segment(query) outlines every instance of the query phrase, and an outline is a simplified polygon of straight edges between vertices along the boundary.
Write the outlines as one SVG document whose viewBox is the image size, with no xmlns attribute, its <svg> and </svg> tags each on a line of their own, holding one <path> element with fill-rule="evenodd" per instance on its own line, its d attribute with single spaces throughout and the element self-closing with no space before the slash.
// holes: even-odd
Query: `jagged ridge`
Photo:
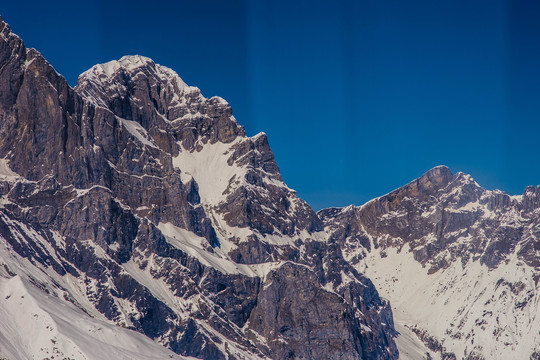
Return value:
<svg viewBox="0 0 540 360">
<path fill-rule="evenodd" d="M 177 353 L 206 359 L 283 357 L 397 359 L 391 310 L 388 303 L 379 297 L 372 283 L 344 261 L 339 248 L 327 241 L 322 224 L 312 209 L 284 184 L 264 133 L 248 139 L 223 98 L 205 99 L 197 88 L 187 86 L 174 72 L 138 55 L 95 67 L 82 75 L 75 90 L 34 50 L 27 48 L 2 20 L 0 46 L 0 152 L 2 175 L 0 183 L 0 256 L 6 278 L 20 277 L 25 287 L 37 287 L 77 313 L 95 316 L 104 324 L 116 324 L 140 332 Z M 58 345 L 66 356 L 72 350 L 63 343 Z M 302 290 L 297 298 L 291 290 L 301 285 Z"/>
<path fill-rule="evenodd" d="M 452 174 L 447 167 L 436 167 L 408 185 L 358 207 L 324 209 L 318 213 L 331 237 L 343 247 L 346 259 L 371 278 L 383 295 L 391 300 L 396 313 L 397 330 L 403 333 L 411 332 L 432 347 L 434 357 L 487 359 L 528 358 L 538 351 L 540 323 L 538 281 L 540 277 L 540 243 L 539 239 L 540 219 L 539 203 L 540 187 L 527 187 L 522 195 L 510 196 L 498 190 L 488 191 L 479 186 L 470 175 L 460 173 Z"/>
</svg>

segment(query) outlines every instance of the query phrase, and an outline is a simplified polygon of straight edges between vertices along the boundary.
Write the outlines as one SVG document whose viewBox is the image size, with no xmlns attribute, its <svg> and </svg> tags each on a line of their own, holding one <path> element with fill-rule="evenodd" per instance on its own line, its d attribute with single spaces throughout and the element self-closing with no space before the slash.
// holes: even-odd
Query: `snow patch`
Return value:
<svg viewBox="0 0 540 360">
<path fill-rule="evenodd" d="M 135 121 L 123 119 L 117 116 L 116 115 L 116 119 L 138 140 L 143 144 L 154 148 L 159 149 L 157 145 L 154 142 L 152 138 L 144 128 L 140 124 Z"/>
<path fill-rule="evenodd" d="M 113 359 L 186 359 L 159 345 L 143 335 L 88 316 L 70 303 L 59 298 L 53 297 L 35 287 L 19 276 L 8 279 L 0 278 L 0 346 L 0 356 L 4 358 L 18 359 L 23 358 L 70 358 L 84 360 Z"/>
<path fill-rule="evenodd" d="M 251 277 L 260 277 L 264 278 L 269 272 L 281 265 L 279 262 L 274 262 L 249 265 L 236 263 L 229 259 L 225 253 L 216 248 L 213 253 L 208 250 L 207 240 L 196 235 L 184 229 L 179 228 L 169 223 L 159 223 L 158 228 L 162 231 L 168 243 L 181 250 L 191 256 L 196 258 L 205 265 L 213 268 L 225 274 L 241 274 Z"/>
<path fill-rule="evenodd" d="M 507 263 L 502 263 L 497 269 L 490 269 L 476 261 L 471 260 L 466 264 L 457 261 L 447 268 L 428 275 L 428 269 L 415 260 L 411 252 L 404 249 L 400 252 L 393 248 L 385 249 L 386 257 L 381 257 L 379 251 L 373 250 L 357 265 L 357 269 L 371 279 L 382 296 L 390 300 L 393 310 L 396 329 L 403 334 L 403 342 L 398 336 L 397 345 L 401 353 L 424 351 L 423 346 L 417 338 L 416 344 L 409 342 L 417 336 L 407 329 L 416 325 L 440 341 L 447 351 L 454 352 L 458 358 L 465 357 L 475 350 L 482 352 L 483 356 L 491 359 L 528 358 L 536 345 L 540 342 L 540 297 L 534 279 L 534 270 L 519 261 L 516 255 L 512 255 Z"/>
<path fill-rule="evenodd" d="M 217 142 L 214 144 L 206 143 L 199 152 L 195 150 L 191 152 L 182 147 L 179 155 L 173 158 L 173 166 L 181 170 L 182 183 L 187 183 L 193 178 L 197 183 L 199 187 L 199 194 L 201 198 L 201 202 L 208 205 L 217 205 L 226 199 L 225 191 L 234 181 L 243 182 L 247 169 L 243 167 L 240 167 L 235 164 L 229 165 L 228 160 L 232 153 L 234 146 L 244 140 L 240 137 L 230 143 L 225 143 Z"/>
<path fill-rule="evenodd" d="M 9 167 L 8 160 L 6 159 L 0 159 L 0 179 L 3 180 L 12 180 L 10 181 L 16 180 L 22 178 L 22 177 L 10 169 L 12 168 Z"/>
</svg>

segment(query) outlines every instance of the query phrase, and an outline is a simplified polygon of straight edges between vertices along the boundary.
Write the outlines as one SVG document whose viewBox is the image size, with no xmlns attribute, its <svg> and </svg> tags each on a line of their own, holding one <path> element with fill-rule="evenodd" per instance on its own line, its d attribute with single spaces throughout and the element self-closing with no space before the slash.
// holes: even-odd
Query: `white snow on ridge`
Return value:
<svg viewBox="0 0 540 360">
<path fill-rule="evenodd" d="M 116 119 L 134 136 L 144 145 L 146 145 L 158 149 L 158 146 L 154 143 L 152 138 L 142 126 L 138 123 L 136 121 L 128 120 L 116 116 Z"/>
<path fill-rule="evenodd" d="M 184 359 L 139 333 L 116 326 L 105 319 L 86 301 L 78 304 L 86 304 L 85 309 L 95 317 L 90 316 L 64 299 L 62 292 L 51 281 L 73 291 L 73 286 L 77 286 L 70 276 L 61 277 L 53 272 L 47 275 L 49 271 L 43 272 L 28 261 L 10 253 L 7 247 L 0 246 L 0 318 L 0 357 L 12 360 L 38 358 L 71 358 L 79 360 L 118 359 Z M 39 283 L 48 288 L 48 293 L 36 287 L 30 282 L 29 277 L 35 278 L 31 281 Z M 12 271 L 22 274 L 10 278 Z M 77 298 L 76 292 L 69 292 Z"/>
<path fill-rule="evenodd" d="M 171 308 L 175 309 L 181 313 L 185 311 L 185 307 L 180 298 L 174 296 L 168 285 L 164 283 L 161 279 L 157 279 L 153 276 L 151 274 L 149 270 L 153 265 L 154 261 L 154 257 L 148 257 L 148 268 L 143 270 L 132 259 L 127 262 L 122 264 L 123 269 L 128 273 L 140 284 L 147 288 L 152 294 L 156 298 Z"/>
<path fill-rule="evenodd" d="M 31 296 L 21 278 L 17 276 L 10 279 L 0 278 L 0 297 L 2 301 L 0 308 L 0 316 L 2 320 L 0 324 L 0 354 L 12 358 L 43 358 L 53 356 L 71 357 L 78 359 L 88 359 L 77 345 L 68 338 L 59 333 L 57 324 L 50 315 L 39 306 L 39 302 Z"/>
<path fill-rule="evenodd" d="M 228 165 L 227 161 L 231 155 L 234 146 L 245 139 L 239 137 L 231 143 L 224 143 L 218 142 L 214 144 L 207 143 L 199 152 L 195 150 L 191 152 L 183 148 L 179 155 L 173 158 L 173 165 L 181 170 L 182 174 L 182 180 L 185 184 L 193 178 L 197 182 L 202 203 L 211 206 L 218 204 L 226 199 L 224 193 L 228 186 L 234 182 L 243 182 L 247 169 L 237 166 L 236 164 Z"/>
<path fill-rule="evenodd" d="M 94 65 L 92 68 L 82 74 L 94 73 L 95 74 L 103 74 L 108 77 L 112 77 L 115 73 L 121 69 L 124 69 L 128 71 L 132 71 L 137 69 L 148 64 L 155 64 L 150 58 L 139 55 L 130 55 L 124 56 L 118 60 L 114 60 L 101 64 Z"/>
<path fill-rule="evenodd" d="M 237 247 L 234 242 L 228 240 L 234 238 L 236 242 L 249 241 L 252 235 L 256 236 L 262 241 L 276 245 L 290 245 L 294 243 L 294 239 L 289 236 L 284 236 L 277 234 L 264 236 L 247 227 L 241 228 L 228 225 L 221 213 L 214 211 L 216 207 L 226 201 L 228 195 L 241 186 L 245 187 L 248 191 L 260 192 L 263 196 L 267 190 L 247 183 L 245 178 L 250 166 L 240 166 L 235 163 L 229 165 L 228 161 L 237 145 L 245 141 L 252 141 L 264 133 L 260 133 L 252 138 L 240 137 L 229 143 L 217 142 L 213 144 L 206 143 L 200 151 L 195 150 L 190 151 L 182 147 L 179 155 L 173 158 L 173 166 L 181 171 L 181 178 L 184 185 L 193 179 L 197 184 L 201 201 L 218 234 L 221 249 L 225 254 Z M 277 180 L 263 173 L 263 183 L 272 186 L 286 188 L 286 184 L 282 180 Z M 293 202 L 293 207 L 297 204 Z M 269 212 L 271 209 L 266 208 Z"/>
<path fill-rule="evenodd" d="M 70 358 L 80 360 L 100 360 L 189 359 L 178 355 L 141 334 L 115 325 L 98 312 L 88 299 L 87 290 L 93 286 L 68 274 L 61 276 L 50 267 L 44 268 L 15 253 L 4 239 L 0 235 L 0 358 L 15 360 L 23 360 L 37 358 Z M 43 251 L 54 258 L 56 255 L 54 249 L 36 232 L 19 223 L 20 227 L 12 227 L 12 236 L 21 237 L 18 231 L 23 231 L 37 243 Z M 62 245 L 61 237 L 57 234 L 52 234 L 58 245 Z M 74 304 L 66 299 L 73 298 Z M 103 250 L 97 246 L 96 250 Z"/>
<path fill-rule="evenodd" d="M 0 159 L 0 180 L 10 180 L 23 179 L 18 174 L 11 170 L 9 166 L 8 161 L 7 159 Z"/>
<path fill-rule="evenodd" d="M 406 358 L 405 353 L 421 353 L 423 346 L 413 333 L 407 328 L 416 325 L 440 341 L 447 351 L 455 353 L 459 359 L 475 351 L 490 359 L 528 359 L 536 345 L 540 343 L 540 297 L 533 279 L 534 269 L 528 267 L 512 255 L 509 262 L 500 264 L 498 268 L 490 270 L 478 262 L 469 261 L 464 267 L 458 260 L 449 267 L 428 276 L 428 270 L 415 260 L 405 248 L 399 254 L 395 248 L 385 249 L 386 257 L 381 257 L 380 252 L 375 250 L 370 253 L 357 265 L 357 269 L 364 273 L 371 279 L 382 296 L 390 300 L 393 311 L 396 328 L 402 335 L 396 341 L 403 358 L 417 359 L 416 354 Z M 441 355 L 430 352 L 434 359 Z"/>
<path fill-rule="evenodd" d="M 205 265 L 212 267 L 225 274 L 242 274 L 251 277 L 255 277 L 259 276 L 264 278 L 268 273 L 282 265 L 280 262 L 273 262 L 249 265 L 236 263 L 229 259 L 223 250 L 215 248 L 213 253 L 208 250 L 208 244 L 207 240 L 196 235 L 186 230 L 177 227 L 169 223 L 159 223 L 158 227 L 166 237 L 167 242 L 191 256 L 196 258 Z"/>
<path fill-rule="evenodd" d="M 163 80 L 167 80 L 177 86 L 178 90 L 183 91 L 199 91 L 198 87 L 188 86 L 175 71 L 167 67 L 157 64 L 155 64 L 153 60 L 147 57 L 139 55 L 127 55 L 117 60 L 113 60 L 106 63 L 94 65 L 94 66 L 80 75 L 78 79 L 94 79 L 100 83 L 102 77 L 110 78 L 114 77 L 115 74 L 122 69 L 134 75 L 142 68 L 147 66 L 156 70 L 156 74 Z"/>
<path fill-rule="evenodd" d="M 123 57 L 117 61 L 111 61 L 102 65 L 100 65 L 106 73 L 110 76 L 116 71 L 120 68 L 123 68 L 129 71 L 132 71 L 142 66 L 149 64 L 153 64 L 153 62 L 150 58 L 139 55 L 128 55 Z"/>
<path fill-rule="evenodd" d="M 63 300 L 49 295 L 21 278 L 17 276 L 10 279 L 0 278 L 0 315 L 2 319 L 0 323 L 0 356 L 12 360 L 38 358 L 63 358 L 67 357 L 79 360 L 118 359 L 186 359 L 161 346 L 143 335 L 88 316 L 71 304 Z"/>
</svg>

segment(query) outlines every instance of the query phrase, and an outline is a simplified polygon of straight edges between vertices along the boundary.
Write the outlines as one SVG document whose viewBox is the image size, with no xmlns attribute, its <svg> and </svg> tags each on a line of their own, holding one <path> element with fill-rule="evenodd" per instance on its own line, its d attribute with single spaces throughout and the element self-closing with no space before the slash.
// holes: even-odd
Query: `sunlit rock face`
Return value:
<svg viewBox="0 0 540 360">
<path fill-rule="evenodd" d="M 510 196 L 498 190 L 489 191 L 479 186 L 470 175 L 460 173 L 452 174 L 448 168 L 439 166 L 399 189 L 359 207 L 333 208 L 323 210 L 318 213 L 330 238 L 342 247 L 344 256 L 354 267 L 372 279 L 383 297 L 390 299 L 394 311 L 397 330 L 421 341 L 434 358 L 465 358 L 484 359 L 537 358 L 539 351 L 540 329 L 538 281 L 540 277 L 540 206 L 539 199 L 540 187 L 527 187 L 522 195 Z"/>
<path fill-rule="evenodd" d="M 225 99 L 203 97 L 199 89 L 186 85 L 175 72 L 141 56 L 129 56 L 91 68 L 80 76 L 76 87 L 72 89 L 37 51 L 26 48 L 5 22 L 0 21 L 0 276 L 7 298 L 17 293 L 32 299 L 25 307 L 45 319 L 33 327 L 37 337 L 24 336 L 27 328 L 6 301 L 0 307 L 12 337 L 0 337 L 0 356 L 11 358 L 20 352 L 29 357 L 114 358 L 152 358 L 142 349 L 153 348 L 155 358 L 250 359 L 302 358 L 307 359 L 398 359 L 390 304 L 379 296 L 371 281 L 351 266 L 342 255 L 341 248 L 323 231 L 323 223 L 314 211 L 283 182 L 265 134 L 247 137 Z"/>
</svg>

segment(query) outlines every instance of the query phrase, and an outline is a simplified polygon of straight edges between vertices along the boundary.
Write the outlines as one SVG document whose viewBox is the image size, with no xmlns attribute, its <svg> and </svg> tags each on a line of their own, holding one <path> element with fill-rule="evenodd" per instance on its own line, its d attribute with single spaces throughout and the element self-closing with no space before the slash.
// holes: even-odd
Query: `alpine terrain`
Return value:
<svg viewBox="0 0 540 360">
<path fill-rule="evenodd" d="M 95 66 L 82 74 L 73 89 L 36 50 L 28 48 L 0 17 L 0 359 L 500 359 L 540 359 L 540 308 L 538 286 L 540 275 L 540 187 L 528 187 L 523 195 L 513 196 L 481 188 L 468 174 L 453 174 L 444 166 L 436 167 L 404 187 L 358 207 L 324 209 L 316 213 L 284 183 L 264 132 L 249 138 L 234 117 L 228 103 L 219 97 L 205 98 L 198 88 L 186 85 L 174 71 L 137 54 Z"/>
<path fill-rule="evenodd" d="M 130 56 L 91 68 L 81 75 L 74 90 L 36 50 L 28 49 L 3 21 L 0 25 L 0 235 L 1 293 L 0 356 L 10 359 L 53 358 L 90 359 L 143 359 L 187 356 L 204 359 L 398 359 L 390 304 L 379 296 L 372 282 L 345 260 L 338 244 L 329 242 L 321 221 L 314 211 L 284 184 L 264 133 L 249 138 L 234 118 L 230 107 L 222 98 L 204 98 L 198 88 L 187 86 L 175 72 L 142 56 Z"/>
<path fill-rule="evenodd" d="M 461 173 L 452 174 L 447 167 L 439 166 L 429 171 L 420 178 L 399 189 L 359 207 L 333 208 L 320 211 L 319 216 L 324 222 L 330 241 L 339 243 L 347 261 L 372 280 L 383 296 L 391 301 L 397 329 L 403 336 L 420 339 L 428 348 L 431 358 L 454 359 L 540 359 L 540 297 L 539 293 L 540 265 L 540 187 L 528 187 L 522 195 L 510 196 L 498 190 L 490 191 L 483 189 L 468 175 Z M 421 358 L 417 349 L 401 347 L 397 339 L 402 356 L 410 354 L 411 358 Z"/>
</svg>

